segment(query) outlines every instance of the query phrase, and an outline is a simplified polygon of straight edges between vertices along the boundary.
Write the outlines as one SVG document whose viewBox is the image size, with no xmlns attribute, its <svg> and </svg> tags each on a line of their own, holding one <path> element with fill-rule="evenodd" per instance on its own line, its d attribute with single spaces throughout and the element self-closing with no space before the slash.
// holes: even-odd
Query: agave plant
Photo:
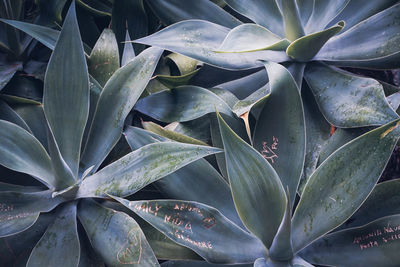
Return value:
<svg viewBox="0 0 400 267">
<path fill-rule="evenodd" d="M 88 69 L 76 19 L 74 2 L 72 3 L 64 22 L 63 27 L 49 62 L 44 82 L 43 106 L 46 124 L 34 126 L 47 128 L 48 152 L 33 134 L 29 127 L 24 128 L 4 120 L 0 120 L 0 147 L 1 153 L 0 164 L 12 170 L 28 174 L 38 180 L 43 186 L 20 186 L 4 183 L 0 185 L 1 212 L 0 217 L 0 234 L 5 243 L 15 235 L 26 232 L 30 241 L 46 224 L 47 229 L 30 253 L 26 266 L 87 266 L 93 263 L 115 266 L 131 265 L 154 266 L 159 265 L 137 222 L 129 215 L 105 207 L 95 201 L 96 198 L 108 198 L 107 194 L 126 196 L 133 194 L 145 186 L 198 159 L 220 151 L 208 146 L 166 143 L 149 145 L 134 151 L 104 167 L 101 164 L 119 139 L 125 119 L 151 77 L 162 51 L 156 48 L 147 49 L 113 74 L 104 86 L 98 99 L 93 114 L 89 114 L 90 92 Z M 85 231 L 78 234 L 78 218 Z M 98 257 L 90 256 L 93 249 Z M 86 235 L 91 245 L 85 241 Z"/>
<path fill-rule="evenodd" d="M 134 212 L 178 244 L 188 247 L 210 263 L 231 264 L 253 264 L 257 266 L 309 266 L 313 264 L 347 266 L 396 266 L 400 259 L 397 251 L 400 244 L 397 239 L 399 222 L 398 207 L 389 207 L 394 203 L 398 203 L 398 199 L 392 194 L 398 187 L 398 180 L 376 185 L 379 178 L 400 136 L 398 119 L 370 131 L 340 147 L 324 160 L 310 177 L 298 202 L 294 201 L 304 161 L 305 132 L 301 98 L 295 81 L 284 67 L 275 63 L 266 63 L 271 85 L 271 98 L 264 105 L 265 114 L 261 114 L 256 126 L 264 131 L 256 131 L 255 138 L 265 139 L 264 149 L 261 153 L 235 134 L 222 117 L 218 115 L 219 127 L 224 149 L 229 185 L 237 215 L 232 215 L 231 209 L 210 206 L 210 199 L 216 199 L 212 191 L 195 201 L 185 200 L 169 200 L 131 201 L 118 197 L 112 197 Z M 162 140 L 154 134 L 148 133 L 148 140 L 155 139 Z M 185 262 L 178 266 L 191 266 L 191 262 Z M 297 149 L 293 149 L 292 143 L 299 145 Z M 335 231 L 339 226 L 341 231 Z"/>
</svg>

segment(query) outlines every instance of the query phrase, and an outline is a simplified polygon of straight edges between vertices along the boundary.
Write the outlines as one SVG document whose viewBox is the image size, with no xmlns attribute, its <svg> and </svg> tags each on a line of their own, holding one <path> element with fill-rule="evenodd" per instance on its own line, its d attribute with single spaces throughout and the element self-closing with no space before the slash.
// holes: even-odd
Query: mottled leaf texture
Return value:
<svg viewBox="0 0 400 267">
<path fill-rule="evenodd" d="M 101 256 L 105 263 L 109 266 L 121 267 L 126 266 L 137 266 L 150 267 L 159 266 L 158 262 L 143 233 L 139 226 L 133 218 L 122 212 L 118 212 L 104 207 L 91 200 L 83 200 L 80 204 L 78 211 L 80 221 L 84 227 L 91 243 L 96 252 Z"/>
<path fill-rule="evenodd" d="M 43 102 L 46 118 L 53 133 L 59 148 L 62 156 L 70 168 L 76 178 L 78 171 L 78 166 L 80 155 L 82 137 L 88 117 L 89 107 L 89 80 L 85 57 L 81 40 L 75 12 L 75 5 L 73 1 L 65 19 L 61 33 L 53 52 L 48 65 L 45 77 Z"/>
<path fill-rule="evenodd" d="M 343 223 L 356 211 L 369 195 L 380 176 L 386 164 L 399 137 L 399 127 L 400 121 L 394 121 L 369 132 L 357 138 L 338 149 L 320 165 L 310 178 L 306 185 L 299 203 L 293 216 L 292 225 L 292 238 L 294 251 L 300 250 L 318 238 L 329 232 Z"/>
<path fill-rule="evenodd" d="M 218 116 L 220 130 L 225 152 L 226 166 L 235 205 L 239 215 L 245 226 L 261 240 L 267 248 L 270 246 L 282 220 L 284 214 L 286 203 L 286 196 L 278 175 L 273 168 L 261 154 L 249 145 L 233 132 L 219 114 Z"/>
<path fill-rule="evenodd" d="M 224 216 L 217 210 L 209 206 L 197 202 L 166 200 L 138 201 L 130 201 L 120 198 L 114 198 L 122 204 L 136 213 L 160 231 L 179 244 L 186 246 L 193 250 L 209 262 L 216 263 L 241 263 L 252 262 L 257 258 L 265 255 L 266 250 L 261 242 L 255 237 L 237 226 Z"/>
</svg>

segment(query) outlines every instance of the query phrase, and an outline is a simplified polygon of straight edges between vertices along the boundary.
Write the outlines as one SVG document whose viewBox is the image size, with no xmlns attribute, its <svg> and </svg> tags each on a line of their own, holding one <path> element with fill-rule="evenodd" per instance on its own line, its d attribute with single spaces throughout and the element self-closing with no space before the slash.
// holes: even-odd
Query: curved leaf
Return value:
<svg viewBox="0 0 400 267">
<path fill-rule="evenodd" d="M 221 53 L 216 53 L 219 47 L 228 33 L 230 29 L 210 22 L 199 20 L 189 20 L 176 23 L 158 32 L 146 37 L 136 40 L 136 42 L 159 47 L 187 56 L 211 65 L 229 69 L 243 69 L 254 68 L 261 65 L 256 60 L 261 59 L 279 62 L 288 60 L 287 54 L 282 51 L 273 51 L 269 50 L 245 53 L 235 53 L 231 54 Z"/>
<path fill-rule="evenodd" d="M 0 119 L 0 152 L 2 156 L 0 158 L 0 164 L 10 169 L 28 174 L 33 176 L 50 188 L 56 187 L 58 182 L 52 172 L 52 164 L 49 156 L 38 140 L 25 130 L 18 126 L 9 122 Z"/>
<path fill-rule="evenodd" d="M 296 192 L 300 179 L 304 164 L 305 152 L 305 127 L 304 114 L 301 97 L 295 81 L 287 69 L 280 65 L 275 63 L 265 63 L 270 81 L 271 92 L 265 103 L 257 121 L 254 131 L 254 146 L 271 165 L 279 176 L 284 188 L 288 187 L 293 205 L 296 196 Z"/>
<path fill-rule="evenodd" d="M 154 71 L 162 51 L 157 48 L 149 48 L 141 53 L 126 65 L 115 72 L 109 80 L 101 93 L 90 129 L 87 142 L 81 158 L 81 165 L 82 169 L 86 169 L 91 166 L 95 166 L 94 170 L 97 169 L 119 139 L 121 134 L 124 121 L 126 117 L 147 85 Z"/>
<path fill-rule="evenodd" d="M 337 25 L 331 27 L 325 30 L 308 35 L 302 37 L 298 39 L 293 42 L 287 47 L 286 52 L 289 56 L 296 60 L 301 62 L 305 62 L 310 61 L 330 38 L 340 32 L 343 28 L 345 24 L 344 21 L 340 21 Z"/>
<path fill-rule="evenodd" d="M 52 224 L 50 224 L 45 233 L 32 251 L 27 263 L 27 267 L 42 266 L 78 266 L 80 255 L 80 247 L 77 229 L 76 214 L 76 203 L 70 202 L 58 210 L 57 216 Z"/>
<path fill-rule="evenodd" d="M 292 225 L 292 238 L 294 251 L 299 251 L 316 239 L 337 227 L 348 219 L 359 207 L 364 201 L 370 193 L 378 180 L 385 166 L 400 135 L 398 129 L 399 121 L 394 121 L 369 132 L 355 139 L 339 149 L 335 152 L 319 166 L 310 178 L 306 185 L 299 203 L 293 216 Z"/>
<path fill-rule="evenodd" d="M 4 88 L 14 75 L 16 72 L 22 70 L 22 64 L 19 62 L 14 62 L 14 63 L 3 65 L 0 66 L 0 91 Z M 4 20 L 0 19 L 0 21 L 7 22 Z M 2 64 L 4 64 L 3 61 Z"/>
<path fill-rule="evenodd" d="M 77 177 L 79 160 L 80 156 L 81 143 L 88 116 L 89 106 L 89 80 L 85 57 L 76 19 L 75 6 L 73 1 L 68 12 L 59 38 L 49 61 L 45 77 L 43 103 L 46 118 L 53 133 L 61 154 L 71 170 L 73 175 Z"/>
<path fill-rule="evenodd" d="M 0 120 L 5 120 L 17 125 L 25 130 L 30 133 L 32 133 L 31 129 L 29 127 L 24 120 L 20 117 L 18 113 L 11 108 L 7 103 L 0 99 Z"/>
<path fill-rule="evenodd" d="M 285 34 L 286 38 L 290 40 L 291 41 L 293 41 L 305 35 L 303 27 L 301 22 L 300 17 L 299 11 L 296 2 L 296 0 L 284 0 L 286 1 L 281 1 L 281 11 L 283 15 L 284 22 Z"/>
<path fill-rule="evenodd" d="M 84 227 L 92 246 L 108 266 L 122 267 L 128 265 L 153 266 L 159 266 L 158 262 L 145 237 L 139 226 L 133 218 L 122 212 L 118 212 L 104 207 L 91 200 L 82 200 L 78 208 L 78 213 L 79 219 Z"/>
<path fill-rule="evenodd" d="M 233 115 L 229 106 L 220 98 L 209 90 L 200 87 L 187 85 L 189 86 L 182 86 L 150 95 L 138 101 L 135 108 L 137 110 L 160 121 L 167 122 L 183 122 L 195 119 L 209 113 L 213 113 L 217 109 L 221 112 L 228 115 Z"/>
<path fill-rule="evenodd" d="M 220 152 L 220 150 L 216 148 L 179 143 L 170 142 L 162 143 L 150 144 L 132 152 L 102 169 L 93 175 L 84 179 L 80 185 L 77 198 L 92 197 L 104 197 L 107 193 L 122 196 L 130 195 L 136 192 L 145 186 L 167 175 L 192 162 L 205 156 Z"/>
<path fill-rule="evenodd" d="M 254 149 L 233 132 L 222 118 L 218 116 L 220 130 L 225 152 L 226 164 L 229 180 L 235 205 L 239 215 L 245 226 L 258 237 L 259 237 L 267 248 L 271 245 L 273 239 L 278 229 L 285 210 L 286 200 L 285 192 L 277 174 L 269 163 Z"/>
<path fill-rule="evenodd" d="M 313 11 L 314 7 L 314 0 L 297 0 L 296 2 L 299 10 L 300 16 L 301 21 L 303 26 L 305 26 L 311 15 Z"/>
<path fill-rule="evenodd" d="M 305 74 L 305 78 L 315 97 L 321 111 L 327 120 L 335 126 L 347 128 L 350 127 L 358 127 L 376 125 L 382 125 L 399 117 L 388 103 L 384 95 L 382 87 L 377 81 L 373 79 L 356 76 L 336 68 L 330 67 L 320 63 L 308 64 Z"/>
<path fill-rule="evenodd" d="M 256 258 L 261 257 L 266 254 L 266 250 L 258 239 L 243 230 L 229 220 L 217 210 L 209 206 L 195 202 L 168 200 L 134 201 L 128 201 L 124 199 L 115 197 L 115 199 L 125 206 L 133 211 L 157 229 L 177 243 L 190 248 L 209 262 L 214 263 L 241 263 L 252 262 Z M 245 251 L 242 246 L 246 247 Z"/>
<path fill-rule="evenodd" d="M 393 267 L 397 266 L 400 261 L 400 254 L 398 253 L 400 246 L 400 241 L 399 237 L 400 231 L 399 227 L 400 223 L 400 215 L 395 215 L 382 218 L 363 226 L 344 230 L 327 235 L 315 242 L 301 252 L 301 255 L 310 262 L 317 264 L 348 267 L 357 266 L 382 266 Z"/>
<path fill-rule="evenodd" d="M 305 26 L 305 30 L 307 34 L 323 30 L 328 23 L 334 19 L 346 6 L 351 0 L 347 0 L 325 1 L 320 1 L 316 0 L 318 1 L 314 1 L 313 13 L 311 15 L 306 25 Z M 353 10 L 353 13 L 357 13 L 359 10 Z"/>
</svg>

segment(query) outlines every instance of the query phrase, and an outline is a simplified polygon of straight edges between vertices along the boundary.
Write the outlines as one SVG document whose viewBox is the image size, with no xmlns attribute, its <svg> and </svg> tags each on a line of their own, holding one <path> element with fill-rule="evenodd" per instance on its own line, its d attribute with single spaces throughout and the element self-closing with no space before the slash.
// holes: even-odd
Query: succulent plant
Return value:
<svg viewBox="0 0 400 267">
<path fill-rule="evenodd" d="M 94 199 L 109 198 L 107 194 L 126 196 L 133 194 L 145 186 L 198 159 L 220 151 L 208 146 L 168 143 L 150 144 L 132 152 L 106 166 L 100 165 L 120 138 L 125 119 L 146 86 L 154 71 L 162 51 L 157 48 L 149 48 L 112 74 L 94 103 L 96 109 L 90 114 L 91 96 L 88 69 L 75 15 L 75 4 L 72 2 L 48 65 L 44 81 L 43 107 L 46 124 L 34 126 L 47 129 L 48 152 L 26 124 L 25 129 L 8 121 L 0 120 L 0 147 L 1 153 L 0 164 L 12 170 L 28 174 L 41 182 L 40 186 L 21 186 L 5 183 L 0 183 L 0 222 L 0 235 L 5 243 L 15 235 L 27 233 L 31 242 L 36 242 L 27 261 L 27 266 L 88 266 L 95 263 L 111 266 L 137 265 L 144 266 L 157 266 L 158 262 L 141 229 L 134 219 L 125 213 L 116 211 L 101 205 Z M 78 235 L 78 219 L 84 229 Z M 36 237 L 44 228 L 46 229 L 39 241 Z"/>
<path fill-rule="evenodd" d="M 270 112 L 261 114 L 257 126 L 264 131 L 255 133 L 255 138 L 265 138 L 264 151 L 261 153 L 237 136 L 219 114 L 218 119 L 225 155 L 229 184 L 236 210 L 241 222 L 231 213 L 232 206 L 227 205 L 216 208 L 210 206 L 210 199 L 217 199 L 210 190 L 204 205 L 199 197 L 195 201 L 162 199 L 143 201 L 131 201 L 118 197 L 113 197 L 177 243 L 190 248 L 210 263 L 231 264 L 253 264 L 257 266 L 309 266 L 313 264 L 345 266 L 396 266 L 400 259 L 397 252 L 400 244 L 397 238 L 399 220 L 397 198 L 392 194 L 398 187 L 398 180 L 376 185 L 379 178 L 400 136 L 398 119 L 370 131 L 345 144 L 328 156 L 311 175 L 298 202 L 294 201 L 304 160 L 304 116 L 301 110 L 301 99 L 297 85 L 287 69 L 275 63 L 266 63 L 271 85 L 271 99 L 265 103 L 264 110 Z M 147 133 L 147 140 L 156 139 L 163 141 L 153 133 Z M 174 266 L 191 266 L 191 262 L 178 263 Z M 290 143 L 301 144 L 297 149 L 291 149 Z M 280 119 L 279 123 L 272 123 L 274 119 Z M 142 131 L 136 130 L 136 137 Z M 334 231 L 340 226 L 340 231 Z"/>
</svg>

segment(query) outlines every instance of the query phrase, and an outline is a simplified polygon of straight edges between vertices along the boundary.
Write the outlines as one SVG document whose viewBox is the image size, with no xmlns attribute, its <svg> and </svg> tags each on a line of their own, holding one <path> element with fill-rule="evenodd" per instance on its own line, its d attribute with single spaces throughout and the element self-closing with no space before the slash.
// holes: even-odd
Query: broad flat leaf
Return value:
<svg viewBox="0 0 400 267">
<path fill-rule="evenodd" d="M 395 128 L 399 125 L 400 121 L 394 121 L 369 132 L 355 139 L 336 151 L 320 165 L 310 178 L 306 185 L 299 203 L 293 216 L 292 225 L 292 238 L 294 251 L 300 250 L 318 238 L 342 224 L 358 209 L 370 193 L 378 180 L 386 164 L 399 137 L 399 130 Z"/>
<path fill-rule="evenodd" d="M 314 1 L 313 13 L 311 15 L 306 25 L 305 26 L 305 30 L 308 34 L 323 30 L 328 23 L 338 15 L 346 6 L 351 0 L 347 0 L 325 1 L 320 1 L 316 0 L 318 1 Z M 358 10 L 353 10 L 353 14 L 358 12 Z"/>
<path fill-rule="evenodd" d="M 78 224 L 78 231 L 80 247 L 81 251 L 80 252 L 79 264 L 78 267 L 85 267 L 90 266 L 101 267 L 105 267 L 104 263 L 100 256 L 95 252 L 86 233 L 83 227 L 79 227 L 82 226 Z"/>
<path fill-rule="evenodd" d="M 11 64 L 1 65 L 0 68 L 0 91 L 4 88 L 14 75 L 16 72 L 22 69 L 22 64 L 19 62 L 15 62 Z M 2 21 L 1 18 L 0 21 Z"/>
<path fill-rule="evenodd" d="M 0 191 L 4 191 L 21 192 L 33 192 L 42 191 L 43 189 L 42 187 L 36 186 L 31 186 L 21 185 L 11 184 L 3 182 L 0 182 Z"/>
<path fill-rule="evenodd" d="M 18 29 L 28 34 L 40 42 L 47 47 L 52 50 L 54 50 L 57 41 L 60 35 L 60 31 L 52 29 L 52 28 L 41 26 L 34 24 L 18 21 L 12 20 L 0 19 L 0 21 L 1 21 Z"/>
<path fill-rule="evenodd" d="M 77 266 L 79 262 L 80 252 L 80 247 L 77 229 L 76 207 L 76 203 L 71 202 L 58 209 L 57 216 L 52 224 L 50 224 L 45 233 L 36 245 L 31 254 L 27 263 L 27 267 L 42 266 Z"/>
<path fill-rule="evenodd" d="M 330 67 L 320 63 L 313 64 L 308 64 L 305 74 L 305 78 L 315 97 L 321 111 L 327 120 L 329 122 L 335 126 L 344 128 L 377 125 L 382 125 L 399 117 L 388 103 L 385 97 L 381 86 L 376 80 L 353 75 L 349 73 L 336 68 Z"/>
<path fill-rule="evenodd" d="M 167 175 L 192 162 L 205 156 L 220 152 L 217 148 L 194 145 L 179 143 L 170 142 L 162 143 L 150 144 L 132 152 L 102 169 L 93 175 L 88 177 L 83 180 L 79 189 L 77 197 L 104 197 L 107 193 L 122 196 L 130 195 L 136 192 L 145 186 Z"/>
<path fill-rule="evenodd" d="M 121 58 L 121 64 L 122 68 L 124 66 L 132 60 L 134 59 L 135 55 L 135 51 L 134 51 L 132 43 L 130 42 L 131 40 L 130 36 L 128 31 L 126 31 L 125 43 L 123 49 L 122 57 Z"/>
<path fill-rule="evenodd" d="M 168 129 L 173 131 L 179 133 L 186 135 L 199 140 L 209 143 L 211 139 L 210 132 L 210 119 L 208 114 L 197 119 L 185 122 L 175 122 L 168 125 Z"/>
<path fill-rule="evenodd" d="M 299 38 L 305 35 L 303 27 L 301 22 L 300 17 L 299 11 L 297 7 L 296 0 L 287 0 L 285 1 L 281 1 L 281 11 L 283 15 L 285 34 L 286 38 L 290 40 L 290 41 L 294 41 Z"/>
<path fill-rule="evenodd" d="M 10 169 L 28 174 L 33 176 L 50 188 L 54 188 L 58 182 L 52 172 L 52 167 L 50 157 L 37 139 L 28 132 L 20 127 L 4 120 L 0 120 L 0 154 L 2 155 L 0 158 L 0 164 Z"/>
<path fill-rule="evenodd" d="M 187 0 L 183 1 L 177 0 L 151 0 L 147 1 L 151 8 L 155 13 L 161 20 L 165 25 L 169 25 L 179 21 L 193 19 L 200 19 L 208 21 L 227 27 L 232 28 L 237 26 L 241 24 L 240 21 L 218 6 L 214 4 L 207 0 Z"/>
<path fill-rule="evenodd" d="M 120 138 L 124 121 L 130 111 L 145 88 L 154 71 L 162 51 L 156 48 L 149 48 L 136 57 L 126 65 L 115 72 L 104 88 L 101 93 L 90 129 L 87 142 L 81 160 L 82 168 L 85 169 L 94 165 L 96 170 Z"/>
<path fill-rule="evenodd" d="M 387 97 L 387 100 L 389 104 L 392 108 L 393 110 L 397 111 L 398 107 L 399 109 L 400 103 L 400 92 L 396 92 L 398 93 L 395 93 Z"/>
<path fill-rule="evenodd" d="M 90 55 L 88 62 L 88 66 L 90 74 L 94 77 L 99 84 L 103 87 L 109 79 L 113 74 L 120 66 L 118 47 L 117 41 L 114 34 L 112 30 L 105 28 L 96 43 Z"/>
<path fill-rule="evenodd" d="M 188 86 L 182 86 L 150 95 L 138 101 L 135 107 L 135 109 L 157 120 L 165 122 L 184 122 L 198 118 L 206 114 L 215 112 L 216 109 L 222 113 L 229 115 L 233 115 L 231 109 L 223 100 L 213 93 L 206 89 L 199 87 L 186 85 Z"/>
<path fill-rule="evenodd" d="M 40 212 L 48 212 L 64 201 L 60 198 L 53 198 L 51 189 L 46 191 L 32 192 L 31 193 L 23 192 L 0 192 L 0 204 L 1 202 L 0 211 L 0 237 L 3 237 L 16 234 L 27 229 L 33 225 L 39 216 Z"/>
<path fill-rule="evenodd" d="M 91 200 L 82 200 L 78 208 L 78 213 L 79 219 L 86 231 L 92 246 L 95 250 L 102 258 L 107 266 L 111 266 L 120 267 L 128 265 L 135 266 L 159 266 L 156 258 L 139 226 L 133 218 L 122 212 L 118 212 L 104 207 Z"/>
<path fill-rule="evenodd" d="M 168 200 L 134 201 L 130 201 L 120 198 L 115 197 L 115 199 L 125 206 L 133 211 L 157 229 L 177 243 L 190 248 L 209 262 L 214 263 L 241 263 L 252 262 L 256 258 L 260 257 L 266 254 L 266 250 L 260 241 L 233 223 L 214 208 L 200 203 L 195 202 Z"/>
<path fill-rule="evenodd" d="M 218 96 L 226 102 L 231 109 L 239 100 L 233 93 L 227 90 L 218 88 L 209 88 L 209 90 Z"/>
<path fill-rule="evenodd" d="M 239 215 L 245 226 L 261 240 L 268 249 L 271 245 L 273 238 L 277 231 L 284 213 L 286 204 L 286 196 L 278 175 L 270 164 L 255 150 L 234 133 L 220 116 L 218 116 L 220 130 L 225 152 L 226 164 L 229 180 L 235 205 Z"/>
<path fill-rule="evenodd" d="M 285 52 L 281 51 L 269 51 L 271 50 L 243 53 L 217 53 L 219 47 L 230 29 L 210 22 L 199 20 L 189 20 L 176 23 L 158 32 L 146 37 L 136 40 L 136 42 L 159 47 L 174 52 L 179 53 L 211 65 L 229 69 L 243 69 L 254 68 L 260 66 L 258 59 L 280 62 L 289 60 Z"/>
<path fill-rule="evenodd" d="M 293 42 L 287 47 L 286 52 L 290 57 L 298 61 L 302 62 L 306 62 L 311 60 L 331 37 L 335 35 L 341 31 L 345 25 L 344 21 L 340 21 L 337 25 L 333 26 L 332 27 L 322 31 L 313 33 L 302 37 L 298 39 Z"/>
<path fill-rule="evenodd" d="M 231 30 L 225 38 L 223 42 L 216 52 L 223 53 L 231 53 L 250 52 L 262 50 L 285 50 L 290 43 L 287 39 L 283 39 L 271 32 L 267 29 L 259 25 L 255 24 L 243 24 L 238 26 Z"/>
<path fill-rule="evenodd" d="M 28 132 L 32 134 L 32 132 L 28 125 L 26 123 L 19 115 L 19 114 L 14 111 L 7 103 L 0 99 L 0 120 L 5 120 L 17 125 L 22 128 Z"/>
<path fill-rule="evenodd" d="M 257 121 L 254 131 L 254 137 L 253 141 L 255 149 L 260 152 L 262 157 L 269 162 L 276 172 L 280 179 L 284 188 L 289 187 L 290 197 L 293 204 L 303 168 L 305 155 L 305 141 L 306 143 L 304 114 L 301 96 L 295 81 L 287 69 L 280 65 L 275 63 L 265 63 L 270 81 L 269 81 L 271 92 L 265 103 Z"/>
<path fill-rule="evenodd" d="M 200 202 L 213 207 L 217 209 L 233 222 L 242 227 L 242 223 L 236 212 L 229 186 L 214 167 L 204 159 L 200 159 L 155 182 L 154 185 L 167 197 L 173 199 L 177 199 Z M 167 139 L 157 135 L 136 127 L 130 127 L 125 130 L 125 135 L 129 144 L 133 150 L 137 149 L 142 146 L 159 141 L 165 142 Z M 207 194 L 207 198 L 203 197 Z"/>
<path fill-rule="evenodd" d="M 76 19 L 75 6 L 73 1 L 65 19 L 62 30 L 49 62 L 44 83 L 44 87 L 43 104 L 46 118 L 53 133 L 61 154 L 71 170 L 73 175 L 77 177 L 78 169 L 78 164 L 80 156 L 81 143 L 88 116 L 89 106 L 89 80 L 85 57 Z"/>
<path fill-rule="evenodd" d="M 400 189 L 400 179 L 396 179 L 388 181 L 381 183 L 376 185 L 371 193 L 363 204 L 353 215 L 353 216 L 340 227 L 341 229 L 345 228 L 356 227 L 366 224 L 372 221 L 386 216 L 400 214 L 400 197 L 398 193 Z"/>
<path fill-rule="evenodd" d="M 382 266 L 393 267 L 397 266 L 400 261 L 400 256 L 399 252 L 400 244 L 399 236 L 400 215 L 395 215 L 382 218 L 363 226 L 344 230 L 327 235 L 318 240 L 303 250 L 301 254 L 305 259 L 312 263 L 333 266 L 342 266 L 346 267 L 361 266 Z"/>
<path fill-rule="evenodd" d="M 224 0 L 230 7 L 239 13 L 249 18 L 258 24 L 268 29 L 276 34 L 280 36 L 284 36 L 283 19 L 280 11 L 276 1 L 272 1 L 256 0 L 244 2 L 240 0 Z"/>
<path fill-rule="evenodd" d="M 297 0 L 296 2 L 299 10 L 300 16 L 301 21 L 303 26 L 305 26 L 311 15 L 313 11 L 314 7 L 314 0 Z"/>
<path fill-rule="evenodd" d="M 387 57 L 389 57 L 386 61 L 390 60 L 390 56 L 394 56 L 399 53 L 399 49 L 398 45 L 400 36 L 398 33 L 400 30 L 400 25 L 397 23 L 393 23 L 399 20 L 400 8 L 400 3 L 372 16 L 349 29 L 345 32 L 329 40 L 324 46 L 318 54 L 315 59 L 320 60 L 335 62 L 341 61 L 353 63 L 357 66 L 358 60 L 362 66 L 367 66 L 365 62 L 376 59 Z"/>
<path fill-rule="evenodd" d="M 174 88 L 179 86 L 184 85 L 190 84 L 190 80 L 197 74 L 200 69 L 196 69 L 184 75 L 176 76 L 162 75 L 158 75 L 157 74 L 156 79 L 164 85 L 169 88 Z"/>
<path fill-rule="evenodd" d="M 294 79 L 300 91 L 302 91 L 302 87 L 304 75 L 304 71 L 306 66 L 306 63 L 297 62 L 293 62 L 286 67 Z"/>
<path fill-rule="evenodd" d="M 189 73 L 195 70 L 197 66 L 198 61 L 180 54 L 174 53 L 170 53 L 165 57 L 166 61 L 166 64 L 170 67 L 171 71 L 172 74 L 175 75 L 174 72 L 180 75 L 184 75 Z M 177 71 L 172 70 L 177 68 Z"/>
</svg>

